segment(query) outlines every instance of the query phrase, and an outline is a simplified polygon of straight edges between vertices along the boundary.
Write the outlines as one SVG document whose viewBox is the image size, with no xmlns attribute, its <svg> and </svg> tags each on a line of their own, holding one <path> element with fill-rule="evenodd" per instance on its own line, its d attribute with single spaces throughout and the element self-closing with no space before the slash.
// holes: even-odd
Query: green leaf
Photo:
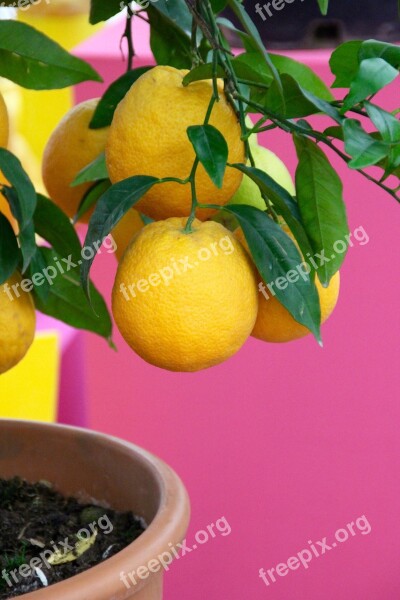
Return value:
<svg viewBox="0 0 400 600">
<path fill-rule="evenodd" d="M 0 212 L 0 285 L 4 283 L 15 271 L 19 262 L 20 254 L 18 244 L 12 226 L 6 217 Z"/>
<path fill-rule="evenodd" d="M 117 183 L 109 188 L 100 199 L 90 220 L 84 246 L 93 248 L 95 244 L 101 243 L 131 207 L 132 208 L 150 188 L 161 181 L 157 178 L 148 176 L 135 176 Z M 81 279 L 85 292 L 89 294 L 88 283 L 89 272 L 94 259 L 94 255 L 93 258 L 83 262 L 81 270 Z"/>
<path fill-rule="evenodd" d="M 287 118 L 296 118 L 303 117 L 322 112 L 329 116 L 339 123 L 343 120 L 339 111 L 328 102 L 315 96 L 310 92 L 302 88 L 292 76 L 283 74 L 281 80 L 285 97 L 285 103 L 283 104 L 281 97 L 275 83 L 272 84 L 267 94 L 265 103 L 266 109 L 271 111 L 276 114 L 285 116 Z"/>
<path fill-rule="evenodd" d="M 39 31 L 20 21 L 0 20 L 0 76 L 7 78 L 26 88 L 38 90 L 65 88 L 84 81 L 102 81 L 100 75 L 86 62 L 70 54 L 55 42 Z"/>
<path fill-rule="evenodd" d="M 368 102 L 364 102 L 364 106 L 371 120 L 377 129 L 381 133 L 383 141 L 390 143 L 400 143 L 400 121 L 395 116 L 381 108 Z"/>
<path fill-rule="evenodd" d="M 32 218 L 36 207 L 36 192 L 32 183 L 18 158 L 4 148 L 0 148 L 0 169 L 7 180 L 14 187 L 18 197 L 18 201 L 13 212 L 14 217 L 17 219 L 21 228 L 25 227 Z"/>
<path fill-rule="evenodd" d="M 36 297 L 40 299 L 41 302 L 47 302 L 50 294 L 50 289 L 51 281 L 50 276 L 51 272 L 55 273 L 57 277 L 58 272 L 54 264 L 49 270 L 41 248 L 37 246 L 35 252 L 31 259 L 27 273 L 27 275 L 31 282 L 32 290 L 36 292 Z"/>
<path fill-rule="evenodd" d="M 349 93 L 344 100 L 342 112 L 345 112 L 370 96 L 375 94 L 387 85 L 391 83 L 399 74 L 398 70 L 390 65 L 383 58 L 371 58 L 362 60 L 357 73 L 351 84 Z"/>
<path fill-rule="evenodd" d="M 329 0 L 317 0 L 320 10 L 323 15 L 327 15 L 329 4 Z"/>
<path fill-rule="evenodd" d="M 363 42 L 359 51 L 359 61 L 372 58 L 380 58 L 396 69 L 400 68 L 400 46 L 375 40 L 368 40 Z"/>
<path fill-rule="evenodd" d="M 260 35 L 254 23 L 246 11 L 245 7 L 241 4 L 240 0 L 228 0 L 229 5 L 242 25 L 245 31 L 252 41 L 252 45 L 263 57 L 270 69 L 278 90 L 284 104 L 284 97 L 282 85 L 279 74 L 268 53 L 264 45 Z"/>
<path fill-rule="evenodd" d="M 53 202 L 39 193 L 37 199 L 37 205 L 34 217 L 35 230 L 38 235 L 49 243 L 58 254 L 64 258 L 70 257 L 77 263 L 81 256 L 81 245 L 79 239 L 75 230 L 66 214 Z"/>
<path fill-rule="evenodd" d="M 71 187 L 75 187 L 84 183 L 93 182 L 103 179 L 108 179 L 108 173 L 106 163 L 105 152 L 102 152 L 99 156 L 88 165 L 81 170 L 76 176 L 74 180 L 71 184 Z"/>
<path fill-rule="evenodd" d="M 76 214 L 73 219 L 73 223 L 76 224 L 82 217 L 85 214 L 94 206 L 102 195 L 111 187 L 111 183 L 109 179 L 98 181 L 87 191 L 83 197 Z"/>
<path fill-rule="evenodd" d="M 195 81 L 212 79 L 213 75 L 213 63 L 206 63 L 208 64 L 203 64 L 196 67 L 187 73 L 183 79 L 182 84 L 186 86 Z M 217 71 L 217 77 L 224 77 L 224 71 L 222 67 L 218 64 Z"/>
<path fill-rule="evenodd" d="M 273 81 L 273 77 L 270 69 L 262 56 L 257 52 L 248 52 L 240 54 L 232 60 L 232 65 L 237 76 L 242 79 L 245 79 L 266 85 L 270 85 Z"/>
<path fill-rule="evenodd" d="M 19 223 L 19 238 L 23 259 L 23 264 L 22 271 L 25 272 L 33 255 L 36 251 L 35 233 L 32 220 L 36 207 L 36 192 L 31 181 L 22 166 L 18 158 L 4 148 L 0 148 L 0 169 L 8 181 L 13 187 L 3 186 L 3 193 L 10 205 L 12 213 Z"/>
<path fill-rule="evenodd" d="M 190 33 L 192 22 L 192 16 L 186 4 L 185 0 L 157 0 L 157 2 L 150 2 L 149 8 L 154 6 L 155 11 L 156 10 L 176 26 L 187 33 Z"/>
<path fill-rule="evenodd" d="M 117 14 L 123 9 L 123 4 L 124 4 L 122 0 L 91 0 L 90 17 L 90 24 L 96 24 L 102 21 L 105 21 Z"/>
<path fill-rule="evenodd" d="M 95 129 L 103 128 L 111 125 L 115 110 L 120 102 L 125 96 L 137 79 L 153 67 L 147 66 L 131 70 L 123 75 L 111 84 L 102 97 L 97 106 L 90 124 L 90 128 Z"/>
<path fill-rule="evenodd" d="M 335 248 L 335 241 L 346 241 L 346 237 L 349 233 L 345 206 L 343 199 L 343 185 L 338 175 L 329 162 L 326 156 L 316 143 L 304 137 L 294 136 L 295 143 L 299 162 L 296 173 L 296 188 L 298 202 L 303 224 L 315 256 L 319 263 L 317 273 L 319 279 L 324 286 L 328 285 L 331 278 L 339 269 L 345 257 L 345 253 L 338 252 Z"/>
<path fill-rule="evenodd" d="M 334 88 L 346 88 L 350 86 L 359 69 L 359 51 L 363 42 L 355 40 L 356 41 L 350 41 L 340 45 L 332 54 L 330 60 L 330 67 L 332 72 L 336 77 L 335 81 L 332 86 Z"/>
<path fill-rule="evenodd" d="M 295 244 L 279 226 L 263 212 L 251 206 L 239 205 L 227 205 L 222 209 L 233 214 L 239 222 L 242 229 L 255 263 L 265 283 L 270 285 L 269 289 L 288 310 L 297 321 L 309 329 L 315 336 L 317 340 L 321 341 L 320 332 L 321 313 L 318 293 L 308 274 L 303 270 L 303 275 L 294 283 L 289 283 L 288 273 L 294 271 L 299 272 L 303 260 Z"/>
<path fill-rule="evenodd" d="M 271 202 L 277 214 L 283 217 L 298 243 L 303 256 L 305 256 L 312 251 L 310 244 L 301 222 L 301 218 L 298 206 L 294 198 L 281 186 L 265 172 L 257 168 L 235 163 L 233 167 L 239 170 L 249 177 L 257 184 L 261 191 Z"/>
<path fill-rule="evenodd" d="M 343 126 L 345 145 L 345 151 L 353 158 L 349 163 L 349 167 L 355 169 L 361 169 L 376 164 L 387 156 L 390 148 L 387 143 L 377 140 L 363 130 L 360 121 L 353 119 L 346 119 Z"/>
<path fill-rule="evenodd" d="M 190 36 L 171 16 L 169 12 L 165 10 L 160 10 L 161 6 L 155 5 L 150 5 L 147 10 L 148 17 L 150 24 L 150 46 L 157 64 L 168 65 L 181 69 L 191 67 L 192 61 Z"/>
<path fill-rule="evenodd" d="M 43 313 L 66 323 L 76 328 L 86 330 L 98 334 L 111 342 L 112 328 L 112 322 L 106 305 L 102 297 L 92 284 L 90 284 L 91 307 L 85 295 L 79 279 L 79 273 L 75 270 L 71 270 L 63 274 L 59 273 L 53 279 L 49 289 L 49 295 L 46 301 L 42 301 L 35 286 L 33 291 L 37 308 Z M 58 261 L 61 265 L 62 258 L 54 250 L 47 248 L 39 248 L 47 267 L 53 267 Z"/>
<path fill-rule="evenodd" d="M 304 90 L 310 92 L 322 100 L 332 101 L 334 98 L 330 90 L 322 80 L 311 68 L 304 64 L 286 56 L 275 54 L 270 54 L 271 60 L 277 69 L 281 76 L 285 74 L 293 77 L 302 88 Z"/>
<path fill-rule="evenodd" d="M 206 125 L 192 126 L 188 127 L 187 132 L 188 137 L 194 148 L 197 157 L 213 182 L 218 188 L 222 188 L 223 182 L 228 156 L 228 146 L 224 136 L 213 126 L 208 124 Z"/>
<path fill-rule="evenodd" d="M 226 6 L 227 4 L 227 0 L 210 0 L 210 3 L 212 7 L 214 13 L 217 14 L 221 12 Z"/>
</svg>

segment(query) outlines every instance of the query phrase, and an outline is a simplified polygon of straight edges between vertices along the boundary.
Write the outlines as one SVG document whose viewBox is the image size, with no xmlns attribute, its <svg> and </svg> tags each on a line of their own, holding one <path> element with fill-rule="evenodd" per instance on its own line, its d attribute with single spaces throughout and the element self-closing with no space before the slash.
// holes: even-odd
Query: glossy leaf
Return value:
<svg viewBox="0 0 400 600">
<path fill-rule="evenodd" d="M 90 17 L 90 23 L 95 24 L 107 20 L 113 16 L 119 13 L 123 8 L 124 0 L 91 0 Z"/>
<path fill-rule="evenodd" d="M 150 24 L 150 46 L 157 64 L 168 65 L 181 69 L 191 67 L 192 61 L 190 36 L 171 16 L 169 12 L 165 11 L 161 11 L 157 5 L 150 5 L 147 10 L 148 17 Z"/>
<path fill-rule="evenodd" d="M 211 125 L 201 125 L 199 126 L 190 126 L 187 130 L 188 137 L 194 148 L 197 157 L 213 182 L 218 188 L 222 188 L 228 155 L 228 146 L 226 141 L 222 134 L 216 128 Z"/>
<path fill-rule="evenodd" d="M 195 81 L 212 79 L 213 75 L 213 63 L 206 63 L 208 64 L 203 64 L 196 67 L 187 73 L 183 79 L 182 84 L 186 86 Z M 224 72 L 221 66 L 217 66 L 217 77 L 224 77 Z"/>
<path fill-rule="evenodd" d="M 286 74 L 294 78 L 303 89 L 328 102 L 334 99 L 330 90 L 322 80 L 311 68 L 304 64 L 289 57 L 276 54 L 270 54 L 271 60 L 277 69 L 281 76 Z"/>
<path fill-rule="evenodd" d="M 395 116 L 376 105 L 366 102 L 364 105 L 367 112 L 371 120 L 377 129 L 381 134 L 383 140 L 389 143 L 400 143 L 400 121 Z"/>
<path fill-rule="evenodd" d="M 108 179 L 108 173 L 106 163 L 105 152 L 103 152 L 88 165 L 81 170 L 76 176 L 74 180 L 71 184 L 71 187 L 75 187 L 84 183 L 93 182 L 103 179 Z"/>
<path fill-rule="evenodd" d="M 3 190 L 3 194 L 9 202 L 13 216 L 16 218 L 19 224 L 19 232 L 18 236 L 23 258 L 23 262 L 22 271 L 25 272 L 33 255 L 36 251 L 35 235 L 32 218 L 36 208 L 36 192 L 31 181 L 22 166 L 18 158 L 4 148 L 0 148 L 0 169 L 7 180 L 13 187 L 4 186 Z"/>
<path fill-rule="evenodd" d="M 302 271 L 303 260 L 296 246 L 280 226 L 276 223 L 263 212 L 252 206 L 240 205 L 223 206 L 223 210 L 234 215 L 241 226 L 251 254 L 259 272 L 265 283 L 270 285 L 269 292 L 277 297 L 280 302 L 285 306 L 297 321 L 309 329 L 320 342 L 320 332 L 320 325 L 321 317 L 318 293 L 314 283 L 304 269 Z M 294 284 L 288 281 L 288 273 L 299 272 L 299 268 L 303 273 Z"/>
<path fill-rule="evenodd" d="M 345 257 L 345 252 L 340 253 L 335 248 L 335 241 L 345 241 L 349 232 L 345 207 L 343 199 L 343 185 L 338 175 L 321 149 L 312 141 L 306 137 L 295 136 L 294 138 L 299 162 L 296 173 L 296 186 L 297 198 L 303 224 L 305 229 L 318 265 L 317 275 L 323 285 L 328 285 L 331 278 L 339 269 Z"/>
<path fill-rule="evenodd" d="M 105 338 L 110 342 L 112 333 L 112 322 L 106 305 L 102 297 L 94 286 L 90 283 L 91 306 L 89 303 L 82 288 L 77 269 L 63 273 L 58 273 L 54 278 L 50 286 L 47 300 L 43 302 L 34 287 L 35 303 L 38 309 L 45 314 L 64 322 L 73 327 L 93 332 Z M 54 265 L 62 261 L 62 257 L 49 248 L 39 248 L 47 266 L 55 268 Z"/>
<path fill-rule="evenodd" d="M 38 194 L 37 201 L 37 205 L 34 216 L 34 221 L 36 233 L 50 244 L 57 253 L 64 258 L 71 257 L 75 263 L 80 259 L 81 249 L 81 245 L 79 239 L 75 230 L 66 214 L 53 202 L 44 196 Z"/>
<path fill-rule="evenodd" d="M 378 140 L 367 133 L 362 127 L 360 121 L 353 119 L 346 119 L 343 125 L 345 145 L 345 150 L 352 158 L 349 167 L 355 169 L 361 169 L 376 164 L 388 155 L 389 147 L 387 143 Z"/>
<path fill-rule="evenodd" d="M 77 212 L 73 219 L 73 222 L 76 223 L 94 206 L 102 195 L 111 187 L 111 183 L 109 179 L 106 179 L 95 182 L 93 186 L 88 190 L 82 199 Z"/>
<path fill-rule="evenodd" d="M 332 86 L 334 88 L 345 88 L 349 87 L 358 71 L 360 62 L 359 57 L 359 53 L 362 43 L 363 42 L 355 40 L 341 44 L 332 54 L 330 60 L 330 67 L 332 72 L 336 77 L 335 81 Z"/>
<path fill-rule="evenodd" d="M 292 232 L 302 252 L 303 256 L 312 251 L 310 244 L 301 222 L 301 218 L 298 205 L 293 197 L 269 175 L 260 169 L 240 164 L 232 165 L 252 179 L 258 186 L 260 190 L 271 202 L 276 213 L 281 215 Z"/>
<path fill-rule="evenodd" d="M 26 88 L 38 90 L 64 88 L 85 81 L 102 81 L 100 75 L 86 62 L 70 54 L 58 44 L 39 31 L 22 22 L 14 20 L 0 20 L 0 76 L 7 78 Z"/>
<path fill-rule="evenodd" d="M 265 106 L 275 114 L 282 115 L 288 118 L 296 118 L 303 117 L 322 112 L 326 114 L 335 120 L 340 123 L 342 119 L 338 110 L 328 102 L 318 97 L 301 87 L 294 78 L 289 75 L 283 74 L 281 77 L 282 84 L 285 96 L 285 103 L 283 104 L 275 83 L 272 84 L 266 97 Z"/>
<path fill-rule="evenodd" d="M 95 129 L 106 127 L 111 125 L 115 110 L 120 102 L 125 96 L 134 83 L 136 82 L 138 78 L 153 67 L 147 66 L 131 70 L 120 77 L 110 85 L 102 97 L 97 106 L 90 124 L 90 128 Z"/>
<path fill-rule="evenodd" d="M 12 227 L 7 218 L 0 212 L 0 285 L 4 283 L 15 271 L 19 262 L 20 257 L 20 253 L 16 237 Z"/>
<path fill-rule="evenodd" d="M 148 176 L 133 176 L 114 185 L 105 192 L 98 202 L 94 212 L 90 220 L 84 246 L 86 247 L 93 248 L 95 244 L 101 243 L 131 207 L 132 208 L 150 188 L 161 181 L 157 178 Z M 94 255 L 93 258 L 84 261 L 81 270 L 81 278 L 84 290 L 87 294 L 89 293 L 88 282 L 89 273 L 94 259 Z"/>
<path fill-rule="evenodd" d="M 370 58 L 362 61 L 360 65 L 357 73 L 351 84 L 349 93 L 344 100 L 342 113 L 348 110 L 370 96 L 375 94 L 393 81 L 399 74 L 398 70 L 381 58 Z"/>
</svg>

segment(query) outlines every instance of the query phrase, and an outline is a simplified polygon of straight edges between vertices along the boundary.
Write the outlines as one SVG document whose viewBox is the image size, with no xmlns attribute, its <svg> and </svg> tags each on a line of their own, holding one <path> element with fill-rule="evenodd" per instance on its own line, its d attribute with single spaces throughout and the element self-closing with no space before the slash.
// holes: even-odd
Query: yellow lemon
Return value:
<svg viewBox="0 0 400 600">
<path fill-rule="evenodd" d="M 212 84 L 211 80 L 194 82 L 185 87 L 182 82 L 187 71 L 167 66 L 157 66 L 139 78 L 116 109 L 111 127 L 106 150 L 107 165 L 111 181 L 115 183 L 135 175 L 147 175 L 161 178 L 174 177 L 185 179 L 190 175 L 195 157 L 194 149 L 187 135 L 188 126 L 203 124 L 212 94 Z M 169 217 L 190 215 L 191 205 L 191 186 L 170 182 L 154 186 L 135 206 L 139 211 L 154 219 L 165 219 Z M 220 99 L 213 107 L 210 121 L 224 136 L 228 145 L 230 163 L 243 162 L 245 157 L 244 144 L 241 140 L 241 129 L 234 110 L 227 100 L 220 81 L 219 85 Z M 212 182 L 201 163 L 196 174 L 196 193 L 201 203 L 225 204 L 237 190 L 242 179 L 242 173 L 232 168 L 227 168 L 222 188 L 218 189 Z M 197 212 L 198 218 L 206 219 L 215 211 L 202 209 Z"/>
<path fill-rule="evenodd" d="M 16 273 L 0 286 L 0 374 L 4 373 L 20 362 L 27 352 L 33 342 L 35 331 L 36 322 L 35 309 L 31 295 L 22 291 L 20 287 L 21 277 L 19 273 Z"/>
<path fill-rule="evenodd" d="M 259 305 L 256 322 L 251 335 L 263 341 L 277 343 L 287 342 L 304 337 L 311 333 L 306 327 L 296 321 L 290 313 L 281 303 L 269 288 L 259 285 Z M 321 323 L 324 323 L 332 313 L 337 303 L 340 290 L 340 274 L 338 271 L 332 278 L 327 288 L 323 287 L 317 276 L 315 280 L 316 286 L 319 296 L 321 311 Z M 240 240 L 244 247 L 248 250 L 248 246 L 244 236 L 243 232 L 240 228 L 235 231 L 235 236 Z M 285 224 L 283 228 L 293 240 L 294 239 L 292 234 Z M 262 282 L 262 277 L 258 275 L 259 284 Z"/>
<path fill-rule="evenodd" d="M 258 302 L 255 271 L 249 256 L 233 234 L 217 223 L 194 221 L 191 234 L 184 232 L 186 218 L 171 218 L 149 224 L 134 237 L 119 265 L 112 294 L 112 305 L 115 321 L 123 337 L 133 350 L 149 363 L 173 371 L 197 371 L 219 364 L 237 352 L 251 333 L 257 314 Z"/>
<path fill-rule="evenodd" d="M 84 196 L 93 183 L 85 183 L 75 187 L 70 186 L 79 172 L 94 160 L 104 151 L 109 128 L 95 129 L 90 129 L 89 125 L 98 103 L 98 99 L 91 99 L 76 106 L 68 112 L 51 135 L 44 152 L 42 170 L 44 184 L 51 199 L 71 218 L 75 215 Z M 87 213 L 81 220 L 87 222 L 91 213 Z"/>
</svg>

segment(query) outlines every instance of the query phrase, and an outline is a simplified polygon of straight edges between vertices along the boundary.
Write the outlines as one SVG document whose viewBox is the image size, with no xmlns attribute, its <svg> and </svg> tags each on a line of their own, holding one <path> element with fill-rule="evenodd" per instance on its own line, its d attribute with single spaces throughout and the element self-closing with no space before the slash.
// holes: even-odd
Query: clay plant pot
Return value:
<svg viewBox="0 0 400 600">
<path fill-rule="evenodd" d="M 174 471 L 153 455 L 131 444 L 106 435 L 71 427 L 33 422 L 0 419 L 0 478 L 21 477 L 33 483 L 42 479 L 52 482 L 61 493 L 90 501 L 94 499 L 104 506 L 123 511 L 131 510 L 146 521 L 148 528 L 139 538 L 118 554 L 87 571 L 41 590 L 20 596 L 26 600 L 121 600 L 134 597 L 135 600 L 162 600 L 163 567 L 156 571 L 154 560 L 165 552 L 171 553 L 171 548 L 182 541 L 185 536 L 189 520 L 189 500 L 184 486 Z M 122 573 L 127 574 L 149 565 L 152 560 L 154 572 L 149 571 L 145 579 L 134 578 L 136 582 L 128 589 L 120 577 Z"/>
</svg>

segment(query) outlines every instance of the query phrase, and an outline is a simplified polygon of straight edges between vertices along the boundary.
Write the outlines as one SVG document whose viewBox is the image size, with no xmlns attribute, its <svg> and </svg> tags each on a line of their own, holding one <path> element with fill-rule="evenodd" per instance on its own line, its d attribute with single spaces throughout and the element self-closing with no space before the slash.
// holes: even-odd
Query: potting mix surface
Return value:
<svg viewBox="0 0 400 600">
<path fill-rule="evenodd" d="M 143 533 L 145 526 L 143 521 L 130 512 L 119 512 L 91 504 L 85 504 L 72 497 L 66 498 L 56 491 L 49 482 L 43 481 L 33 484 L 16 478 L 9 480 L 0 479 L 0 600 L 16 597 L 46 587 L 84 571 L 113 556 L 131 543 Z"/>
</svg>

